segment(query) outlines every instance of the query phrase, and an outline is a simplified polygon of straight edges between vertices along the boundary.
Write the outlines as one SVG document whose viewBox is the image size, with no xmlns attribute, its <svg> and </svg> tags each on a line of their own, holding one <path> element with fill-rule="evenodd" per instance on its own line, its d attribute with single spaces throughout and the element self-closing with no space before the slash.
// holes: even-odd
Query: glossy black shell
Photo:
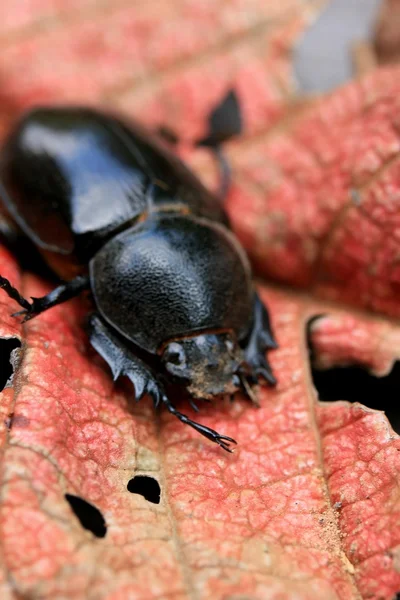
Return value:
<svg viewBox="0 0 400 600">
<path fill-rule="evenodd" d="M 177 158 L 160 146 L 137 126 L 130 127 L 112 116 L 84 108 L 41 108 L 27 114 L 6 142 L 1 158 L 0 175 L 6 207 L 23 232 L 44 252 L 46 260 L 62 275 L 54 255 L 81 265 L 83 270 L 89 265 L 91 288 L 97 308 L 107 323 L 139 347 L 155 354 L 170 340 L 209 331 L 232 331 L 240 341 L 245 339 L 252 325 L 254 296 L 250 269 L 245 253 L 226 226 L 227 220 L 220 203 Z"/>
<path fill-rule="evenodd" d="M 165 210 L 181 206 L 194 214 L 226 223 L 227 219 L 218 202 L 180 161 L 162 147 L 137 125 L 127 124 L 112 116 L 91 109 L 77 108 L 42 108 L 31 111 L 22 119 L 4 146 L 0 166 L 0 177 L 7 193 L 3 194 L 6 207 L 15 221 L 40 249 L 73 257 L 80 263 L 86 263 L 100 246 L 116 232 L 155 207 Z"/>
<path fill-rule="evenodd" d="M 244 338 L 250 327 L 254 299 L 249 265 L 245 254 L 232 234 L 223 226 L 197 217 L 159 213 L 114 237 L 95 255 L 90 264 L 91 286 L 99 312 L 118 331 L 145 350 L 154 353 L 167 341 L 205 330 L 233 330 L 240 339 Z"/>
</svg>

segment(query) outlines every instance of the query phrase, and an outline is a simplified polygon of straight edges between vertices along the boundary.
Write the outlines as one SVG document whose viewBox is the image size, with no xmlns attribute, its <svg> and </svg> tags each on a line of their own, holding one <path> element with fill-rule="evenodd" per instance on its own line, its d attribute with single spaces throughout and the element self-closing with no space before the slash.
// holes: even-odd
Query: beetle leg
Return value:
<svg viewBox="0 0 400 600">
<path fill-rule="evenodd" d="M 209 147 L 214 154 L 220 171 L 220 176 L 218 196 L 223 202 L 226 198 L 231 185 L 232 175 L 230 163 L 220 147 L 232 138 L 239 135 L 243 132 L 243 119 L 239 100 L 235 90 L 231 88 L 222 99 L 219 104 L 216 105 L 208 116 L 208 131 L 206 136 L 195 142 L 197 146 L 204 146 Z M 157 130 L 157 134 L 170 145 L 175 146 L 179 143 L 179 138 L 173 130 L 166 126 L 160 126 Z"/>
<path fill-rule="evenodd" d="M 220 434 L 216 431 L 198 423 L 178 411 L 171 403 L 167 396 L 164 394 L 161 399 L 170 413 L 177 417 L 182 422 L 192 427 L 199 433 L 220 446 L 225 450 L 229 452 L 233 452 L 233 450 L 230 446 L 230 444 L 238 444 L 235 440 L 229 437 Z"/>
<path fill-rule="evenodd" d="M 245 355 L 245 361 L 249 369 L 247 374 L 252 382 L 256 383 L 259 377 L 263 378 L 272 385 L 276 385 L 276 380 L 273 374 L 270 366 L 265 356 L 266 351 L 272 349 L 277 348 L 271 329 L 269 317 L 267 310 L 256 292 L 254 303 L 254 320 L 251 332 L 247 340 L 244 351 Z"/>
<path fill-rule="evenodd" d="M 24 316 L 22 323 L 27 321 L 47 310 L 76 296 L 89 286 L 89 281 L 87 276 L 79 276 L 74 279 L 59 286 L 46 295 L 40 298 L 31 298 L 32 302 L 30 302 L 21 295 L 10 283 L 6 278 L 0 276 L 0 287 L 24 309 L 13 314 L 13 316 Z"/>
<path fill-rule="evenodd" d="M 163 386 L 156 376 L 146 364 L 129 350 L 125 346 L 97 315 L 92 315 L 90 322 L 90 342 L 95 349 L 110 366 L 115 381 L 121 375 L 127 376 L 131 381 L 134 387 L 136 401 L 140 400 L 145 394 L 150 394 L 156 407 L 161 400 L 169 412 L 173 414 L 182 422 L 191 426 L 197 431 L 212 441 L 218 444 L 227 451 L 232 452 L 228 444 L 237 444 L 234 439 L 221 435 L 214 430 L 193 421 L 178 411 L 171 403 L 166 394 Z"/>
<path fill-rule="evenodd" d="M 21 306 L 25 309 L 29 311 L 30 305 L 29 301 L 24 298 L 18 291 L 17 289 L 13 287 L 9 281 L 5 277 L 0 276 L 0 289 L 2 289 L 6 292 L 8 296 L 17 302 Z"/>
<path fill-rule="evenodd" d="M 153 400 L 155 406 L 158 406 L 163 393 L 163 387 L 151 370 L 146 364 L 131 351 L 124 344 L 97 315 L 92 315 L 89 322 L 89 328 L 90 342 L 95 349 L 109 365 L 115 382 L 120 376 L 127 376 L 132 383 L 135 391 L 135 400 L 139 401 L 144 395 L 149 394 Z"/>
<path fill-rule="evenodd" d="M 210 144 L 210 149 L 214 156 L 219 170 L 219 178 L 217 194 L 220 201 L 224 202 L 227 196 L 231 186 L 232 176 L 232 170 L 228 159 L 222 149 L 220 143 Z M 179 139 L 173 131 L 165 127 L 161 127 L 157 130 L 157 134 L 168 144 L 174 147 L 178 144 Z M 199 145 L 206 145 L 201 141 L 196 144 Z"/>
<path fill-rule="evenodd" d="M 231 184 L 232 177 L 231 168 L 227 159 L 220 146 L 225 142 L 236 136 L 241 134 L 243 130 L 243 122 L 240 104 L 238 97 L 234 89 L 230 89 L 227 93 L 210 114 L 208 120 L 208 131 L 207 136 L 197 142 L 197 146 L 207 146 L 212 150 L 218 163 L 220 174 L 220 178 L 218 195 L 223 202 L 228 194 Z"/>
</svg>

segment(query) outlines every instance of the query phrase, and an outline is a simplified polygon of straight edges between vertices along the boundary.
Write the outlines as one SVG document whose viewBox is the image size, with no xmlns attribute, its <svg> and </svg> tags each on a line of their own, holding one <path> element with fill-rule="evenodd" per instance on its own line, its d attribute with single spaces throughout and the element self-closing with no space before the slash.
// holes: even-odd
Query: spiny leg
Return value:
<svg viewBox="0 0 400 600">
<path fill-rule="evenodd" d="M 266 351 L 277 348 L 271 329 L 269 315 L 264 305 L 261 301 L 257 293 L 255 293 L 254 304 L 254 319 L 253 326 L 244 350 L 247 367 L 241 374 L 242 378 L 246 375 L 255 384 L 260 376 L 272 385 L 276 385 L 276 380 L 273 374 L 270 366 L 265 356 Z"/>
<path fill-rule="evenodd" d="M 0 288 L 4 290 L 7 294 L 21 306 L 24 310 L 16 312 L 13 316 L 24 316 L 23 323 L 47 310 L 55 306 L 71 299 L 89 287 L 89 281 L 87 276 L 81 275 L 70 281 L 60 285 L 48 294 L 40 298 L 36 298 L 32 297 L 32 302 L 30 302 L 20 294 L 16 288 L 14 288 L 6 278 L 0 276 Z"/>
<path fill-rule="evenodd" d="M 125 346 L 123 341 L 119 339 L 105 323 L 95 314 L 90 319 L 90 341 L 92 345 L 108 364 L 112 371 L 115 380 L 123 374 L 131 380 L 135 390 L 135 398 L 137 402 L 144 394 L 149 394 L 153 400 L 155 407 L 161 402 L 166 406 L 170 413 L 175 415 L 180 421 L 191 426 L 198 432 L 212 441 L 218 444 L 227 451 L 232 452 L 228 443 L 236 444 L 236 441 L 231 438 L 218 434 L 215 430 L 194 422 L 185 415 L 176 410 L 168 398 L 161 381 L 159 375 L 155 374 L 148 365 Z"/>
<path fill-rule="evenodd" d="M 136 356 L 112 330 L 100 317 L 94 314 L 90 317 L 89 324 L 89 334 L 91 344 L 107 363 L 111 369 L 115 381 L 121 376 L 127 376 L 133 385 L 135 392 L 135 400 L 139 401 L 145 394 L 149 394 L 153 401 L 155 406 L 157 407 L 164 392 L 162 384 L 150 367 L 142 360 Z"/>
</svg>

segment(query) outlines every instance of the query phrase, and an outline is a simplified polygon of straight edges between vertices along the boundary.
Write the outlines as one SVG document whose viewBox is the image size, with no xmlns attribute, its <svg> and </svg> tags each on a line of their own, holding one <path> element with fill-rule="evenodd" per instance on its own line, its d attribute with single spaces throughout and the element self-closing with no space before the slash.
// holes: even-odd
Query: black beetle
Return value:
<svg viewBox="0 0 400 600">
<path fill-rule="evenodd" d="M 0 287 L 24 309 L 15 315 L 23 315 L 25 321 L 87 289 L 91 290 L 96 311 L 89 319 L 90 342 L 110 366 L 115 380 L 123 374 L 133 382 L 136 400 L 149 393 L 156 407 L 161 401 L 171 413 L 226 450 L 234 440 L 196 422 L 176 410 L 167 395 L 165 385 L 174 383 L 187 388 L 191 398 L 208 399 L 242 389 L 254 401 L 250 385 L 262 378 L 274 385 L 275 381 L 265 357 L 265 351 L 276 346 L 270 330 L 268 314 L 253 287 L 250 266 L 243 250 L 229 229 L 228 220 L 220 203 L 175 156 L 139 127 L 91 108 L 37 108 L 24 116 L 4 144 L 0 166 L 1 194 L 7 211 L 20 231 L 34 243 L 54 271 L 66 281 L 45 296 L 28 301 L 4 278 L 0 276 Z M 210 118 L 215 130 L 215 120 L 221 112 L 220 106 Z M 235 100 L 231 93 L 224 103 Z"/>
</svg>

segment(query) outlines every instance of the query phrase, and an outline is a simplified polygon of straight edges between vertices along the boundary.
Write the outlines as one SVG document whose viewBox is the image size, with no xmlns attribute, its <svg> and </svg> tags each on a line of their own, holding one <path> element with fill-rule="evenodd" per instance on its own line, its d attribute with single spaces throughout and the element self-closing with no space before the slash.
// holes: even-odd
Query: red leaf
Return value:
<svg viewBox="0 0 400 600">
<path fill-rule="evenodd" d="M 346 311 L 339 311 L 334 314 L 329 314 L 319 318 L 311 324 L 310 335 L 315 355 L 314 366 L 320 369 L 328 369 L 334 366 L 345 366 L 351 364 L 358 363 L 378 376 L 387 375 L 392 369 L 396 357 L 400 355 L 400 329 L 384 319 L 378 319 L 365 315 L 354 315 Z"/>
<path fill-rule="evenodd" d="M 231 153 L 238 184 L 230 197 L 229 210 L 239 236 L 247 247 L 262 274 L 283 281 L 311 288 L 321 296 L 350 303 L 395 316 L 400 314 L 398 299 L 399 283 L 397 230 L 399 225 L 398 208 L 399 151 L 398 126 L 399 105 L 396 82 L 399 71 L 395 68 L 375 72 L 367 78 L 349 85 L 323 101 L 299 119 L 293 130 L 260 137 L 249 146 L 247 142 L 237 143 Z M 241 218 L 246 206 L 247 219 Z"/>
<path fill-rule="evenodd" d="M 23 335 L 23 360 L 14 380 L 1 394 L 3 457 L 1 467 L 1 598 L 33 597 L 48 598 L 188 598 L 389 599 L 400 590 L 399 441 L 382 413 L 344 402 L 319 404 L 311 380 L 305 328 L 315 315 L 326 315 L 312 323 L 310 334 L 317 364 L 323 367 L 356 361 L 382 376 L 399 356 L 399 326 L 391 320 L 313 299 L 314 293 L 396 315 L 396 161 L 398 152 L 395 71 L 383 71 L 326 99 L 291 126 L 281 122 L 281 131 L 265 132 L 288 112 L 285 105 L 291 92 L 289 52 L 314 3 L 246 1 L 203 3 L 189 1 L 97 7 L 88 0 L 65 13 L 65 6 L 41 0 L 38 11 L 21 13 L 13 5 L 7 8 L 2 54 L 2 82 L 7 94 L 2 127 L 9 128 L 10 112 L 41 101 L 103 102 L 143 117 L 146 122 L 168 124 L 187 140 L 205 133 L 206 113 L 233 84 L 244 106 L 247 137 L 229 147 L 236 180 L 229 207 L 236 229 L 263 274 L 308 287 L 303 295 L 276 288 L 263 289 L 280 347 L 270 355 L 279 386 L 261 390 L 259 411 L 239 398 L 231 405 L 223 402 L 202 409 L 201 422 L 239 440 L 237 452 L 229 456 L 165 413 L 156 414 L 146 400 L 134 406 L 131 386 L 113 383 L 107 366 L 90 348 L 82 326 L 88 308 L 81 299 L 53 309 L 25 325 L 22 332 L 9 314 L 13 304 L 0 294 L 0 338 Z M 83 527 L 65 495 L 79 496 L 102 512 L 107 528 L 106 537 L 97 537 Z M 46 284 L 30 274 L 20 276 L 12 255 L 1 249 L 0 271 L 28 296 L 46 293 Z M 127 490 L 129 481 L 140 474 L 157 480 L 162 490 L 159 504 Z M 204 151 L 193 160 L 204 161 Z M 204 177 L 209 166 L 202 161 Z"/>
</svg>

